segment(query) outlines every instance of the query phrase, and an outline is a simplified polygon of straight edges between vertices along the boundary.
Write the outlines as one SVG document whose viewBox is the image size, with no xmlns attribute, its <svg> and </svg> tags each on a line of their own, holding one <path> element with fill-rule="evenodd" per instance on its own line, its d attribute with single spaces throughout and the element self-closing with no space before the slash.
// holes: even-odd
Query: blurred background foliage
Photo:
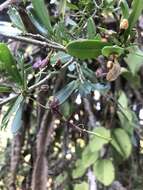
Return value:
<svg viewBox="0 0 143 190">
<path fill-rule="evenodd" d="M 96 0 L 25 0 L 21 1 L 12 0 L 10 1 L 0 1 L 0 84 L 0 120 L 1 124 L 0 139 L 0 190 L 7 190 L 78 190 L 142 190 L 143 184 L 143 89 L 142 83 L 143 77 L 143 17 L 142 13 L 143 7 L 142 0 L 104 0 L 100 1 Z"/>
</svg>

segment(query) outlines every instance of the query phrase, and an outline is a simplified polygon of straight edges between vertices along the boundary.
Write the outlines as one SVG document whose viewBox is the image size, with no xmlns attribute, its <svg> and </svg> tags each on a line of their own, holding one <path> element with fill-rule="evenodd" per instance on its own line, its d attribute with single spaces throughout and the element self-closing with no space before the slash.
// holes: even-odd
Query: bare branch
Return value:
<svg viewBox="0 0 143 190">
<path fill-rule="evenodd" d="M 64 46 L 62 46 L 59 44 L 56 45 L 52 43 L 49 43 L 47 42 L 34 39 L 28 38 L 21 36 L 16 36 L 3 33 L 0 33 L 0 35 L 1 35 L 7 38 L 23 42 L 30 44 L 37 45 L 35 46 L 45 47 L 53 49 L 58 50 L 65 52 L 66 52 L 66 50 Z"/>
</svg>

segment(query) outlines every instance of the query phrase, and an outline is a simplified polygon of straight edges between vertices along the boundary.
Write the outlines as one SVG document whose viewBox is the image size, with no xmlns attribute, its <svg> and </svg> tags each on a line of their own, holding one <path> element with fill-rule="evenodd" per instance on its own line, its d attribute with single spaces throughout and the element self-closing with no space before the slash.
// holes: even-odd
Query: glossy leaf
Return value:
<svg viewBox="0 0 143 190">
<path fill-rule="evenodd" d="M 100 55 L 102 54 L 102 50 L 104 47 L 109 45 L 109 43 L 96 40 L 86 40 L 82 39 L 84 40 L 78 40 L 70 42 L 66 47 L 67 52 L 71 55 L 81 59 L 96 58 Z"/>
<path fill-rule="evenodd" d="M 75 81 L 73 81 L 68 84 L 62 89 L 58 92 L 57 93 L 55 96 L 55 99 L 58 100 L 59 104 L 61 104 L 66 101 L 69 97 L 75 90 L 75 88 L 76 90 L 78 86 L 78 82 L 74 80 Z"/>
<path fill-rule="evenodd" d="M 107 159 L 100 159 L 102 160 L 98 160 L 95 164 L 93 168 L 94 172 L 95 175 L 97 180 L 104 184 L 105 186 L 109 186 L 114 180 L 115 176 L 115 170 L 111 160 Z"/>
<path fill-rule="evenodd" d="M 124 36 L 125 40 L 127 40 L 127 39 L 130 34 L 132 29 L 136 23 L 139 17 L 140 16 L 143 9 L 143 1 L 141 0 L 133 0 L 132 3 L 132 10 L 131 14 L 130 14 L 128 19 L 129 23 L 129 26 L 127 30 L 125 31 Z"/>
<path fill-rule="evenodd" d="M 93 152 L 101 150 L 101 149 L 103 146 L 104 145 L 109 143 L 110 142 L 111 134 L 110 136 L 110 131 L 107 129 L 103 127 L 96 127 L 98 128 L 94 129 L 94 132 L 102 136 L 103 137 L 105 138 L 103 138 L 99 137 L 95 135 L 96 136 L 93 136 L 89 144 L 89 145 L 91 152 Z"/>
<path fill-rule="evenodd" d="M 19 29 L 23 31 L 24 32 L 26 32 L 26 30 L 22 20 L 16 8 L 12 7 L 10 7 L 8 13 L 13 24 L 15 26 Z"/>
<path fill-rule="evenodd" d="M 128 135 L 125 131 L 126 130 L 124 130 L 120 128 L 113 130 L 112 137 L 111 145 L 112 143 L 112 145 L 119 154 L 125 159 L 126 159 L 130 156 L 132 149 L 132 147 L 130 139 Z"/>
<path fill-rule="evenodd" d="M 95 24 L 92 18 L 93 17 L 90 17 L 87 22 L 87 35 L 88 39 L 94 39 L 96 35 L 96 29 Z"/>
<path fill-rule="evenodd" d="M 51 34 L 53 33 L 53 32 L 50 20 L 50 16 L 49 15 L 48 10 L 44 2 L 44 0 L 37 0 L 39 1 L 35 0 L 32 0 L 32 4 L 34 8 L 34 11 L 35 9 L 37 15 L 48 31 L 50 35 Z"/>
<path fill-rule="evenodd" d="M 0 44 L 0 68 L 4 68 L 2 69 L 4 70 L 9 74 L 9 78 L 10 76 L 14 82 L 20 85 L 22 85 L 22 79 L 20 74 L 16 65 L 16 63 L 9 49 L 6 45 L 7 44 L 1 43 Z"/>
<path fill-rule="evenodd" d="M 124 53 L 124 48 L 118 47 L 120 46 L 114 45 L 116 46 L 105 46 L 102 50 L 102 55 L 103 55 L 107 57 L 112 54 L 116 54 L 120 56 L 120 55 Z"/>
</svg>

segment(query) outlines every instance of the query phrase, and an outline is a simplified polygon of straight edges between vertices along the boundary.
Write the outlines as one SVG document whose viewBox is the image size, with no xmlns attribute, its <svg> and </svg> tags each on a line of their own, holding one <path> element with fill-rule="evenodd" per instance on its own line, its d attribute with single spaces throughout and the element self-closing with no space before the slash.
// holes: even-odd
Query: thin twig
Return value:
<svg viewBox="0 0 143 190">
<path fill-rule="evenodd" d="M 61 51 L 66 52 L 66 51 L 65 47 L 64 47 L 60 45 L 56 45 L 46 42 L 45 42 L 38 40 L 33 39 L 24 37 L 22 36 L 15 36 L 7 34 L 1 33 L 0 34 L 1 35 L 7 38 L 12 39 L 23 42 L 30 44 L 32 44 L 38 46 L 51 48 L 56 50 L 60 50 Z"/>
<path fill-rule="evenodd" d="M 25 37 L 30 37 L 35 39 L 38 40 L 44 41 L 51 44 L 62 47 L 63 48 L 65 47 L 63 46 L 62 45 L 57 43 L 57 42 L 52 41 L 43 36 L 39 34 L 25 33 L 21 35 Z"/>
<path fill-rule="evenodd" d="M 50 76 L 52 76 L 58 73 L 59 72 L 54 71 L 56 72 L 52 72 L 44 78 L 37 83 L 28 88 L 28 91 L 31 91 L 37 88 L 43 84 L 50 78 L 52 77 Z"/>
<path fill-rule="evenodd" d="M 81 69 L 80 64 L 76 62 L 76 67 L 79 78 L 79 79 L 83 85 L 85 78 Z"/>
</svg>

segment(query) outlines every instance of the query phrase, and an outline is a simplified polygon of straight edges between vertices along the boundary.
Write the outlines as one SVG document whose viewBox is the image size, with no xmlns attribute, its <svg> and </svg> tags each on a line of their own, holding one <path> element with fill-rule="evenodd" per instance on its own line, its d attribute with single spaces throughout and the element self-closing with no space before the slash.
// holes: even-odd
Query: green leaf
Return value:
<svg viewBox="0 0 143 190">
<path fill-rule="evenodd" d="M 96 35 L 96 29 L 95 24 L 92 18 L 93 17 L 90 17 L 87 22 L 87 35 L 88 39 L 94 39 Z"/>
<path fill-rule="evenodd" d="M 17 112 L 17 110 L 18 110 L 20 105 L 24 98 L 22 97 L 24 96 L 19 95 L 21 96 L 18 96 L 14 101 L 13 100 L 9 106 L 8 110 L 7 110 L 2 119 L 1 126 L 1 128 L 5 128 L 7 125 L 13 113 Z"/>
<path fill-rule="evenodd" d="M 96 40 L 88 40 L 84 39 L 82 40 L 77 40 L 73 41 L 68 44 L 67 43 L 66 49 L 69 54 L 76 57 L 81 59 L 96 58 L 103 53 L 100 51 L 103 49 L 101 48 L 105 48 L 104 47 L 109 45 L 109 43 Z"/>
<path fill-rule="evenodd" d="M 66 6 L 67 0 L 60 0 L 59 9 L 59 13 L 62 15 L 63 19 L 65 14 L 66 8 Z"/>
<path fill-rule="evenodd" d="M 74 179 L 78 178 L 83 176 L 88 168 L 89 167 L 95 163 L 99 156 L 99 152 L 91 152 L 90 148 L 91 147 L 87 146 L 86 147 L 82 153 L 81 159 L 78 159 L 76 162 L 76 167 L 73 171 L 72 175 Z"/>
<path fill-rule="evenodd" d="M 12 92 L 12 88 L 7 86 L 1 85 L 0 86 L 0 92 L 4 93 L 7 92 Z"/>
<path fill-rule="evenodd" d="M 123 158 L 123 159 L 127 159 L 130 155 L 132 150 L 132 147 L 130 139 L 128 135 L 125 131 L 126 130 L 124 130 L 120 128 L 113 130 L 112 137 L 111 145 L 112 143 L 112 145 L 115 149 Z"/>
<path fill-rule="evenodd" d="M 122 48 L 116 45 L 112 46 L 105 46 L 102 50 L 102 55 L 106 56 L 107 57 L 112 54 L 118 54 L 119 56 L 124 53 L 124 48 Z"/>
<path fill-rule="evenodd" d="M 138 121 L 138 120 L 135 113 L 134 113 L 128 105 L 128 99 L 126 95 L 123 91 L 120 91 L 120 95 L 118 99 L 118 102 L 119 106 L 118 104 L 119 111 L 117 111 L 117 114 L 119 118 L 122 128 L 124 128 L 124 129 L 131 137 L 133 134 L 133 132 L 135 128 L 138 124 L 137 125 Z"/>
<path fill-rule="evenodd" d="M 141 87 L 141 83 L 140 76 L 138 75 L 133 75 L 129 70 L 125 69 L 126 70 L 122 72 L 122 76 L 128 81 L 129 81 L 132 87 L 136 89 L 139 89 Z"/>
<path fill-rule="evenodd" d="M 124 114 L 124 118 L 125 116 L 126 118 L 130 123 L 132 120 L 132 115 L 128 107 L 128 99 L 126 95 L 123 91 L 120 91 L 120 95 L 118 99 L 118 105 L 119 103 L 118 108 L 119 106 L 119 111 L 123 113 Z"/>
<path fill-rule="evenodd" d="M 121 0 L 120 5 L 122 12 L 122 17 L 128 19 L 129 15 L 129 10 L 130 12 L 128 4 L 126 0 Z"/>
<path fill-rule="evenodd" d="M 129 52 L 130 52 L 125 60 L 126 60 L 126 62 L 130 70 L 134 76 L 136 75 L 140 68 L 143 64 L 143 53 L 139 48 L 135 46 L 136 47 L 129 48 Z"/>
<path fill-rule="evenodd" d="M 14 82 L 18 84 L 18 85 L 22 85 L 22 79 L 20 74 L 17 68 L 16 63 L 9 49 L 6 45 L 7 44 L 1 43 L 0 44 L 0 68 L 2 68 L 7 72 Z"/>
<path fill-rule="evenodd" d="M 122 112 L 118 111 L 117 110 L 117 114 L 119 118 L 121 125 L 122 129 L 123 127 L 125 131 L 131 136 L 133 135 L 133 131 L 134 131 L 136 125 L 137 125 L 135 121 L 135 118 L 133 113 L 129 108 L 128 111 L 129 112 L 128 115 L 130 114 L 131 120 L 130 122 L 126 116 L 125 118 L 125 116 Z"/>
<path fill-rule="evenodd" d="M 19 29 L 24 32 L 26 32 L 26 30 L 22 20 L 16 8 L 12 7 L 10 7 L 8 13 L 13 24 L 15 26 Z"/>
<path fill-rule="evenodd" d="M 54 96 L 57 101 L 58 99 L 59 105 L 66 101 L 69 97 L 75 90 L 76 88 L 77 90 L 78 84 L 79 86 L 78 81 L 75 80 L 73 81 L 68 84 L 62 89 L 58 92 L 57 92 L 55 96 Z"/>
<path fill-rule="evenodd" d="M 69 42 L 69 41 L 71 37 L 69 34 L 69 32 L 65 25 L 66 24 L 62 21 L 59 22 L 55 25 L 54 30 L 55 36 L 57 41 L 62 44 Z"/>
<path fill-rule="evenodd" d="M 99 160 L 95 163 L 93 167 L 94 173 L 98 181 L 99 181 L 105 185 L 105 186 L 109 186 L 114 180 L 115 176 L 115 170 L 111 160 L 107 159 L 102 159 L 100 160 Z"/>
<path fill-rule="evenodd" d="M 128 107 L 128 99 L 126 95 L 123 91 L 120 91 L 119 94 L 118 102 L 120 107 L 122 107 L 123 109 Z M 120 106 L 120 105 L 121 105 L 122 106 Z"/>
<path fill-rule="evenodd" d="M 78 178 L 83 176 L 86 171 L 86 167 L 85 169 L 84 165 L 80 165 L 80 166 L 73 170 L 72 175 L 74 179 Z"/>
<path fill-rule="evenodd" d="M 40 21 L 36 14 L 35 10 L 33 8 L 29 8 L 27 11 L 27 13 L 31 21 L 36 28 L 39 32 L 40 33 L 45 36 L 48 36 L 48 34 L 47 30 L 43 25 L 41 21 L 41 19 Z"/>
<path fill-rule="evenodd" d="M 50 16 L 49 15 L 48 10 L 44 2 L 44 0 L 38 0 L 38 1 L 36 0 L 32 0 L 32 4 L 34 8 L 34 11 L 35 9 L 37 15 L 43 24 L 46 28 L 48 30 L 49 34 L 52 34 L 53 32 L 50 20 Z"/>
<path fill-rule="evenodd" d="M 55 182 L 57 186 L 61 185 L 68 177 L 67 172 L 63 171 L 65 172 L 63 172 L 59 175 L 56 177 Z"/>
<path fill-rule="evenodd" d="M 103 146 L 104 145 L 110 142 L 111 134 L 110 136 L 110 131 L 107 129 L 103 127 L 98 127 L 92 131 L 102 136 L 103 138 L 96 136 L 96 135 L 92 137 L 91 142 L 90 140 L 89 145 L 91 152 L 93 152 L 101 150 L 101 149 Z"/>
<path fill-rule="evenodd" d="M 130 14 L 128 19 L 129 23 L 129 27 L 128 28 L 125 32 L 124 35 L 124 39 L 127 40 L 127 39 L 130 34 L 132 29 L 136 23 L 139 17 L 140 16 L 143 9 L 143 1 L 141 0 L 133 0 L 132 3 L 132 10 L 131 14 Z"/>
<path fill-rule="evenodd" d="M 97 160 L 99 156 L 99 152 L 96 151 L 92 152 L 90 148 L 90 145 L 88 145 L 84 150 L 82 153 L 82 158 L 80 163 L 83 165 L 86 170 L 89 166 L 90 166 Z M 80 165 L 79 166 L 80 168 Z"/>
<path fill-rule="evenodd" d="M 80 184 L 76 184 L 74 188 L 74 190 L 89 190 L 89 185 L 85 182 L 84 182 Z"/>
<path fill-rule="evenodd" d="M 22 122 L 23 124 L 22 120 L 23 106 L 24 105 L 22 101 L 20 104 L 21 105 L 17 105 L 19 106 L 17 110 L 16 110 L 14 118 L 12 123 L 11 130 L 13 134 L 17 134 L 21 127 L 22 127 Z"/>
</svg>

